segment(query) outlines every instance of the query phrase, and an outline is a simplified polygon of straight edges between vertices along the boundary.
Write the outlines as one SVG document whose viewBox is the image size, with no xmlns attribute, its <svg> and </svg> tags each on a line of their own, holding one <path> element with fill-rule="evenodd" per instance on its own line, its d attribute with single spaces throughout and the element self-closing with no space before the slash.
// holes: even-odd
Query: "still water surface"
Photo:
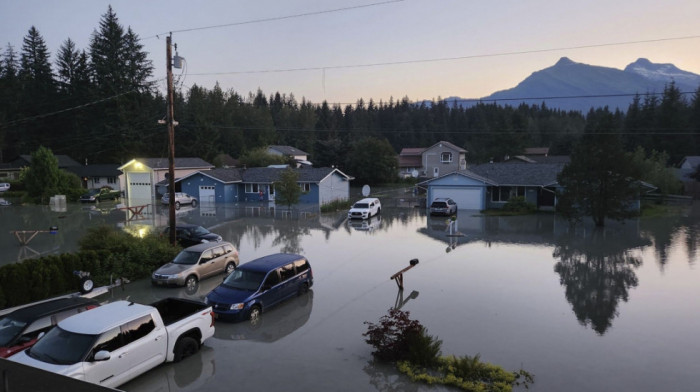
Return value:
<svg viewBox="0 0 700 392">
<path fill-rule="evenodd" d="M 461 210 L 454 227 L 444 218 L 428 217 L 421 208 L 385 208 L 380 218 L 365 222 L 346 222 L 343 211 L 334 215 L 305 211 L 288 214 L 253 205 L 179 210 L 178 220 L 202 224 L 239 247 L 242 262 L 275 252 L 303 253 L 312 263 L 315 281 L 312 291 L 264 314 L 261 327 L 218 322 L 216 334 L 194 357 L 177 364 L 166 364 L 121 387 L 125 391 L 328 390 L 428 391 L 444 389 L 414 384 L 391 368 L 372 361 L 371 347 L 364 342 L 365 321 L 377 322 L 391 307 L 402 307 L 442 341 L 442 354 L 465 355 L 480 354 L 482 359 L 515 370 L 521 367 L 536 375 L 533 391 L 698 391 L 700 332 L 698 249 L 700 242 L 700 205 L 678 217 L 634 220 L 597 230 L 587 226 L 572 227 L 552 215 L 517 217 L 484 217 Z M 167 212 L 155 210 L 141 220 L 127 222 L 125 213 L 68 204 L 66 211 L 52 211 L 47 207 L 14 206 L 0 210 L 2 265 L 29 256 L 76 249 L 76 240 L 88 226 L 105 223 L 136 232 L 167 224 Z M 104 300 L 127 298 L 148 303 L 167 296 L 201 298 L 221 280 L 213 277 L 189 294 L 185 289 L 153 288 L 148 281 L 136 281 L 105 296 Z M 8 231 L 40 228 L 59 225 L 57 234 L 41 233 L 24 248 Z M 416 257 L 420 264 L 405 273 L 403 293 L 389 277 L 406 266 Z"/>
</svg>

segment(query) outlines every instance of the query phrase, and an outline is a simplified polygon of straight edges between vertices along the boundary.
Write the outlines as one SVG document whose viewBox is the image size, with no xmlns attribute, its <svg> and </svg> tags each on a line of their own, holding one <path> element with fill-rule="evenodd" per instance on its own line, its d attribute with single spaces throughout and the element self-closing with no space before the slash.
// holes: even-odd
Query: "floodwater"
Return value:
<svg viewBox="0 0 700 392">
<path fill-rule="evenodd" d="M 310 209 L 291 213 L 265 205 L 202 207 L 178 211 L 178 220 L 204 225 L 238 247 L 243 262 L 278 251 L 304 254 L 311 262 L 315 281 L 312 291 L 264 313 L 261 325 L 217 322 L 215 336 L 194 356 L 176 364 L 165 364 L 120 387 L 127 392 L 265 390 L 306 391 L 436 391 L 444 388 L 413 383 L 391 367 L 372 361 L 371 347 L 364 342 L 365 321 L 376 322 L 391 308 L 399 306 L 441 340 L 443 355 L 475 355 L 510 370 L 524 369 L 535 375 L 532 391 L 698 391 L 700 340 L 698 249 L 700 242 L 700 205 L 696 205 L 677 217 L 632 220 L 620 225 L 612 222 L 602 231 L 583 224 L 573 227 L 552 215 L 513 217 L 487 217 L 461 210 L 454 225 L 444 218 L 426 216 L 424 209 L 385 207 L 380 216 L 368 222 L 348 222 L 343 213 L 320 214 Z M 167 212 L 155 209 L 143 219 L 127 221 L 128 217 L 112 211 L 96 212 L 85 206 L 68 204 L 66 211 L 56 212 L 44 207 L 6 207 L 0 210 L 2 263 L 14 262 L 26 254 L 8 231 L 60 226 L 57 234 L 41 233 L 27 245 L 39 254 L 75 249 L 75 240 L 90 224 L 113 224 L 136 233 L 167 224 Z M 146 304 L 167 296 L 201 298 L 221 281 L 216 277 L 202 282 L 196 291 L 152 287 L 148 281 L 135 281 L 104 296 L 103 301 L 126 298 Z M 404 291 L 389 277 L 408 266 L 415 257 L 420 263 L 404 273 Z"/>
</svg>

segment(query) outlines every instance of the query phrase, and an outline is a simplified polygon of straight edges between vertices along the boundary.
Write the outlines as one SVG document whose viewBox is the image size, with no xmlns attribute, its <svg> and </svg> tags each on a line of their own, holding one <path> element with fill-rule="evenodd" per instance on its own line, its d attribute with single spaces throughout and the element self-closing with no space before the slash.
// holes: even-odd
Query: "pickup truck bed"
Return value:
<svg viewBox="0 0 700 392">
<path fill-rule="evenodd" d="M 197 312 L 206 310 L 209 306 L 201 302 L 188 299 L 174 298 L 166 298 L 151 304 L 154 307 L 158 310 L 163 320 L 164 325 L 168 326 L 187 317 L 188 317 Z"/>
</svg>

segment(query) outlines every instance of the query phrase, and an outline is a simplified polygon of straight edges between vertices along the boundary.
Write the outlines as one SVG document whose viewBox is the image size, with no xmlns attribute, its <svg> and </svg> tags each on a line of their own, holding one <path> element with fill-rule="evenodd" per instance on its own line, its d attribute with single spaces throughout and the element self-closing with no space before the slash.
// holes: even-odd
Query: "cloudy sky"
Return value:
<svg viewBox="0 0 700 392">
<path fill-rule="evenodd" d="M 233 90 L 244 95 L 259 88 L 267 95 L 277 92 L 316 102 L 351 104 L 361 98 L 387 101 L 390 97 L 417 100 L 451 97 L 478 98 L 514 86 L 532 73 L 555 64 L 564 55 L 577 62 L 621 69 L 642 56 L 656 63 L 672 63 L 682 69 L 700 74 L 700 0 L 549 1 L 545 0 L 516 1 L 426 0 L 235 0 L 168 1 L 102 0 L 0 0 L 0 37 L 3 51 L 9 43 L 19 52 L 29 27 L 35 26 L 44 38 L 53 57 L 67 37 L 86 50 L 90 37 L 110 4 L 123 26 L 130 26 L 140 37 L 155 67 L 154 79 L 158 79 L 161 90 L 165 87 L 165 36 L 171 31 L 179 55 L 185 58 L 185 68 L 175 71 L 176 80 L 185 91 L 194 83 L 211 89 L 217 81 L 224 90 Z"/>
</svg>

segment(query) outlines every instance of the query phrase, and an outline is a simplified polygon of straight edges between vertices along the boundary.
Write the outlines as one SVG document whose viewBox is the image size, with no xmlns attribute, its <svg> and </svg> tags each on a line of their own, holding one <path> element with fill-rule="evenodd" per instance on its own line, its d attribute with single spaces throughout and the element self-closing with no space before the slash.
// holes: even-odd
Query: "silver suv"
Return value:
<svg viewBox="0 0 700 392">
<path fill-rule="evenodd" d="M 199 281 L 217 274 L 224 273 L 229 274 L 236 269 L 239 264 L 239 254 L 235 247 L 229 242 L 209 242 L 191 246 L 183 250 L 170 262 L 157 269 L 152 275 L 151 280 L 154 285 L 185 286 L 189 289 L 194 289 Z"/>
<path fill-rule="evenodd" d="M 433 200 L 430 206 L 430 215 L 452 215 L 456 213 L 458 208 L 456 203 L 450 198 L 437 198 Z"/>
<path fill-rule="evenodd" d="M 189 194 L 181 192 L 175 192 L 175 209 L 179 209 L 180 205 L 190 205 L 195 208 L 197 204 L 197 199 Z M 169 193 L 165 193 L 161 199 L 162 204 L 169 205 Z"/>
</svg>

